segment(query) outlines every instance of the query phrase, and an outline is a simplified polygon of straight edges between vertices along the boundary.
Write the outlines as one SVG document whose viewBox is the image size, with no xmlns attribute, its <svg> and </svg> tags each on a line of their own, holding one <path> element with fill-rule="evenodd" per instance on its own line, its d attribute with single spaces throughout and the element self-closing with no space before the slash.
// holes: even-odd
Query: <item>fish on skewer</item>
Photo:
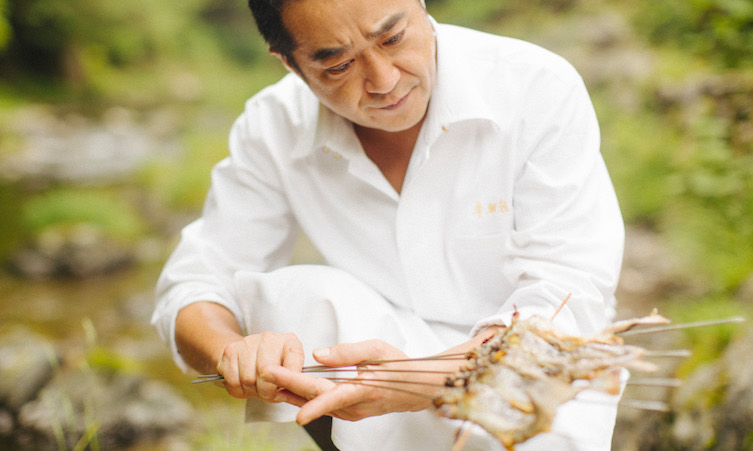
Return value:
<svg viewBox="0 0 753 451">
<path fill-rule="evenodd" d="M 616 334 L 641 324 L 666 324 L 670 321 L 654 312 L 649 316 L 620 322 L 591 337 L 568 336 L 557 331 L 548 320 L 535 316 L 522 320 L 514 313 L 511 324 L 469 353 L 470 362 L 447 379 L 447 388 L 434 399 L 439 415 L 449 418 L 467 420 L 479 425 L 493 435 L 509 450 L 539 433 L 549 431 L 558 407 L 587 388 L 618 395 L 621 387 L 620 374 L 622 368 L 643 371 L 653 371 L 657 367 L 652 363 L 641 360 L 646 351 L 641 347 L 626 345 Z"/>
</svg>

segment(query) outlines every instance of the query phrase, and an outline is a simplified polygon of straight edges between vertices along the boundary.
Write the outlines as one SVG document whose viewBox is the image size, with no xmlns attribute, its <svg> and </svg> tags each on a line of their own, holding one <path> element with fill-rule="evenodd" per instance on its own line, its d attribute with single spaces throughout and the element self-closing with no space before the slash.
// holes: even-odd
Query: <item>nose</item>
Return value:
<svg viewBox="0 0 753 451">
<path fill-rule="evenodd" d="M 391 92 L 397 84 L 400 77 L 400 71 L 392 62 L 389 56 L 382 54 L 377 51 L 369 53 L 364 59 L 364 74 L 365 90 L 371 94 L 386 94 Z"/>
</svg>

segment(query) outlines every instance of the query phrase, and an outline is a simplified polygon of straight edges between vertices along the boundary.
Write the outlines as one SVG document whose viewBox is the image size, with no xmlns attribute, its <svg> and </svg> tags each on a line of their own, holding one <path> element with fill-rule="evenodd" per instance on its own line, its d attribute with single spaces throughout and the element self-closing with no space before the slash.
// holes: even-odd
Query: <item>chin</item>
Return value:
<svg viewBox="0 0 753 451">
<path fill-rule="evenodd" d="M 422 122 L 423 116 L 422 117 L 407 119 L 400 119 L 391 121 L 381 120 L 375 120 L 369 121 L 369 125 L 362 125 L 366 127 L 394 133 L 403 132 L 411 129 Z"/>
</svg>

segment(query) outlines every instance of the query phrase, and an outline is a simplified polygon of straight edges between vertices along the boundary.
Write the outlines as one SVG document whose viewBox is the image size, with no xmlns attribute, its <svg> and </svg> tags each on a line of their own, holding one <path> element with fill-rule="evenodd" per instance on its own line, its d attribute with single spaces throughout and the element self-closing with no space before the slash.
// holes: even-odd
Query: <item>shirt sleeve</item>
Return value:
<svg viewBox="0 0 753 451">
<path fill-rule="evenodd" d="M 214 302 L 225 307 L 233 313 L 243 329 L 242 314 L 236 300 L 233 278 L 237 270 L 266 271 L 288 264 L 297 232 L 297 227 L 282 189 L 276 166 L 259 129 L 264 124 L 252 119 L 257 113 L 252 106 L 234 124 L 229 138 L 230 156 L 213 169 L 211 186 L 201 218 L 184 229 L 178 246 L 166 264 L 157 284 L 157 302 L 152 321 L 163 340 L 170 344 L 173 357 L 178 366 L 186 372 L 190 369 L 178 352 L 175 341 L 175 322 L 179 310 L 192 303 L 202 301 Z"/>
<path fill-rule="evenodd" d="M 509 297 L 503 301 L 496 315 L 481 319 L 472 330 L 474 334 L 491 325 L 509 324 L 513 312 L 518 310 L 523 318 L 534 314 L 550 319 L 557 308 L 569 296 L 569 300 L 554 319 L 554 324 L 568 334 L 587 334 L 601 329 L 614 318 L 615 293 L 621 266 L 624 241 L 624 227 L 617 200 L 607 169 L 600 153 L 600 138 L 598 124 L 589 96 L 580 77 L 572 70 L 569 76 L 528 92 L 525 110 L 518 130 L 521 159 L 513 196 L 514 227 L 505 245 L 504 275 L 514 288 Z"/>
</svg>

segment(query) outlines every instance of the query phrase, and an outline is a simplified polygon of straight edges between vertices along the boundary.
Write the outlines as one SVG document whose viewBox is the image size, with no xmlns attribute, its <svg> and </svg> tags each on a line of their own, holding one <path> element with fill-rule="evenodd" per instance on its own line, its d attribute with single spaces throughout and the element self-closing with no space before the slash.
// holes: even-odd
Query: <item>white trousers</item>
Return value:
<svg viewBox="0 0 753 451">
<path fill-rule="evenodd" d="M 422 357 L 437 353 L 468 340 L 472 324 L 462 328 L 424 320 L 410 311 L 391 304 L 375 291 L 344 271 L 325 266 L 301 265 L 287 267 L 268 273 L 239 272 L 235 277 L 236 291 L 244 317 L 246 332 L 250 334 L 268 331 L 296 333 L 303 345 L 306 357 L 305 365 L 317 365 L 311 355 L 314 348 L 378 338 L 402 350 L 411 357 Z M 352 422 L 333 419 L 333 442 L 343 451 L 450 450 L 462 421 L 440 418 L 432 409 L 419 412 L 394 413 Z M 584 450 L 602 451 L 610 449 L 617 408 L 618 397 L 587 390 L 559 408 L 551 432 L 540 434 L 515 447 L 519 451 Z M 247 405 L 247 421 L 293 422 L 298 408 L 284 404 L 269 404 L 250 399 Z M 462 450 L 503 450 L 502 444 L 478 427 L 474 427 L 474 433 Z"/>
</svg>

